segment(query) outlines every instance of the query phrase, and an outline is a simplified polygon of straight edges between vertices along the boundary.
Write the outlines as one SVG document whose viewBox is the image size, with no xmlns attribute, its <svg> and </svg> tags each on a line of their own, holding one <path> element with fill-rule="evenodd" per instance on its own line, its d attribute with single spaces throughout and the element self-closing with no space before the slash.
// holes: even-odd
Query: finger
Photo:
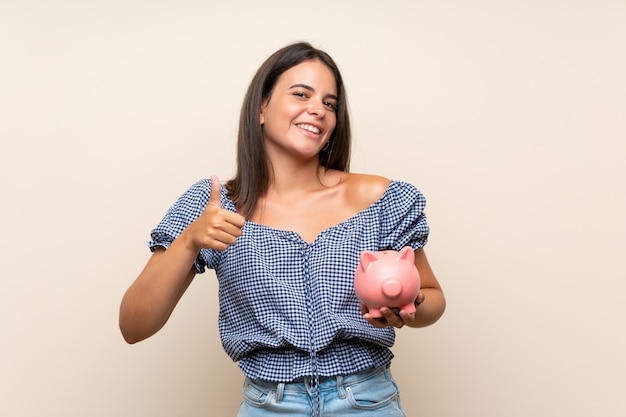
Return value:
<svg viewBox="0 0 626 417">
<path fill-rule="evenodd" d="M 415 317 L 415 313 L 408 313 L 407 311 L 403 310 L 402 309 L 399 313 L 400 316 L 402 320 L 405 324 L 410 324 L 414 321 Z"/>
<path fill-rule="evenodd" d="M 391 326 L 391 324 L 384 318 L 374 318 L 368 313 L 363 316 L 365 320 L 375 327 L 380 329 L 385 328 Z"/>
<path fill-rule="evenodd" d="M 424 293 L 420 291 L 418 294 L 415 304 L 416 304 L 416 307 L 418 307 L 424 302 L 426 297 Z"/>
<path fill-rule="evenodd" d="M 363 315 L 369 312 L 369 310 L 365 304 L 361 303 L 359 303 L 359 307 L 362 315 Z"/>
<path fill-rule="evenodd" d="M 221 208 L 221 185 L 219 179 L 216 175 L 211 175 L 211 190 L 208 205 L 210 205 L 217 208 Z"/>
<path fill-rule="evenodd" d="M 234 226 L 239 231 L 233 230 L 235 229 L 231 230 L 232 233 L 237 235 L 238 237 L 241 233 L 241 229 L 244 225 L 246 221 L 244 217 L 237 213 L 230 212 L 226 212 L 224 215 L 224 220 L 228 223 Z"/>
<path fill-rule="evenodd" d="M 238 236 L 232 234 L 224 231 L 219 231 L 221 232 L 217 232 L 213 237 L 213 240 L 222 243 L 226 245 L 231 245 L 235 243 L 237 239 Z"/>
<path fill-rule="evenodd" d="M 359 307 L 363 318 L 371 324 L 377 327 L 378 327 L 378 323 L 376 323 L 377 320 L 372 317 L 369 313 L 369 309 L 368 308 L 365 304 L 361 303 L 360 302 Z"/>
<path fill-rule="evenodd" d="M 242 228 L 245 222 L 246 221 L 235 213 L 231 213 L 227 212 L 225 215 L 225 222 L 221 226 L 221 231 L 226 234 L 235 238 L 241 236 L 243 232 Z M 230 217 L 229 214 L 233 214 Z"/>
<path fill-rule="evenodd" d="M 385 317 L 377 318 L 372 317 L 367 306 L 360 302 L 359 307 L 363 318 L 372 325 L 377 328 L 381 328 L 389 327 L 390 324 Z"/>
<path fill-rule="evenodd" d="M 392 309 L 385 307 L 381 307 L 381 309 L 380 310 L 384 318 L 388 324 L 397 328 L 401 328 L 404 324 L 404 323 L 401 318 Z"/>
</svg>

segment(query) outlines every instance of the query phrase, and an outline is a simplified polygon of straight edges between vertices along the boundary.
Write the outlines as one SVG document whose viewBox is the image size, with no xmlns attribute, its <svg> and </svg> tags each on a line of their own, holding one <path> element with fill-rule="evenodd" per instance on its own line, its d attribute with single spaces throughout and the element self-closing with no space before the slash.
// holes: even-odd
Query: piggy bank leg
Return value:
<svg viewBox="0 0 626 417">
<path fill-rule="evenodd" d="M 382 313 L 381 313 L 379 308 L 371 307 L 369 307 L 369 313 L 371 317 L 375 318 L 379 318 L 383 317 Z"/>
<path fill-rule="evenodd" d="M 414 303 L 410 303 L 405 305 L 400 308 L 408 313 L 414 313 L 416 310 L 415 304 Z"/>
</svg>

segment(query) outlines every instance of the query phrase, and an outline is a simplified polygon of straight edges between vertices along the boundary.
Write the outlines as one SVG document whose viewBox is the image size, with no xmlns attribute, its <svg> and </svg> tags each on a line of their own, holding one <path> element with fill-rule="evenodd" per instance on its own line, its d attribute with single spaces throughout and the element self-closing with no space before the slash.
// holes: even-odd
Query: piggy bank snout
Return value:
<svg viewBox="0 0 626 417">
<path fill-rule="evenodd" d="M 381 289 L 384 296 L 390 299 L 394 299 L 399 297 L 402 293 L 402 285 L 400 281 L 394 278 L 391 278 L 386 280 L 383 284 Z"/>
</svg>

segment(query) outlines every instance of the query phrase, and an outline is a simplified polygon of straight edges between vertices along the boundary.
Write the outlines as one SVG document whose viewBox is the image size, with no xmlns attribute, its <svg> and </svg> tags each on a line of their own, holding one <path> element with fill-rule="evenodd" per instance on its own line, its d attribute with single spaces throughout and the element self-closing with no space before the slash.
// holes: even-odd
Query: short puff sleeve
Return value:
<svg viewBox="0 0 626 417">
<path fill-rule="evenodd" d="M 179 198 L 167 211 L 165 215 L 158 225 L 151 232 L 151 240 L 147 243 L 151 251 L 155 251 L 158 246 L 163 247 L 167 249 L 176 238 L 194 221 L 202 214 L 208 202 L 211 188 L 211 183 L 210 179 L 203 179 L 194 184 L 183 194 Z M 195 263 L 195 267 L 198 273 L 204 273 L 206 265 L 205 255 L 196 257 Z M 222 187 L 222 200 L 224 192 Z"/>
<path fill-rule="evenodd" d="M 380 250 L 392 249 L 399 250 L 406 246 L 411 246 L 414 250 L 426 245 L 429 233 L 429 228 L 424 211 L 426 200 L 423 194 L 412 184 L 397 181 L 391 184 L 381 202 L 380 225 Z"/>
</svg>

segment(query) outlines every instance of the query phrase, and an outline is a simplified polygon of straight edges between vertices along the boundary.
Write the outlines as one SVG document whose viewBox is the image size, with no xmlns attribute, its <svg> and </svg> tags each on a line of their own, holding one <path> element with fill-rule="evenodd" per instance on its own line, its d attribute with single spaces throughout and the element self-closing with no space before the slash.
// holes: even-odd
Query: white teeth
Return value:
<svg viewBox="0 0 626 417">
<path fill-rule="evenodd" d="M 298 124 L 297 127 L 307 130 L 314 133 L 319 134 L 321 130 L 311 125 L 305 124 Z"/>
</svg>

